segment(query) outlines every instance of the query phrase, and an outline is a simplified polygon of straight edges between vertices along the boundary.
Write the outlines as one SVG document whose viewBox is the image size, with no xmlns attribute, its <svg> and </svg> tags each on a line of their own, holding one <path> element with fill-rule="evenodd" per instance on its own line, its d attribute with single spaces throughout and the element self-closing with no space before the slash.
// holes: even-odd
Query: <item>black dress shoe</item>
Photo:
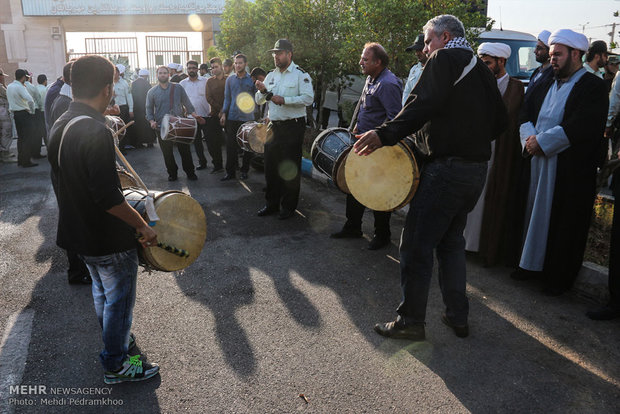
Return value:
<svg viewBox="0 0 620 414">
<path fill-rule="evenodd" d="M 226 174 L 225 176 L 220 179 L 220 181 L 227 181 L 235 179 L 235 176 L 230 174 Z"/>
<path fill-rule="evenodd" d="M 243 180 L 247 179 L 248 177 L 248 173 L 246 172 L 241 172 L 240 175 L 240 179 Z"/>
<path fill-rule="evenodd" d="M 612 320 L 620 317 L 620 306 L 615 307 L 611 305 L 608 305 L 586 312 L 587 317 L 593 320 Z"/>
<path fill-rule="evenodd" d="M 188 180 L 195 181 L 198 179 L 197 175 L 194 173 L 190 174 L 187 175 Z"/>
<path fill-rule="evenodd" d="M 224 171 L 223 167 L 214 167 L 210 173 L 213 174 L 217 173 L 222 172 Z"/>
<path fill-rule="evenodd" d="M 395 321 L 384 323 L 374 325 L 374 331 L 383 336 L 395 339 L 407 339 L 415 341 L 421 341 L 425 340 L 425 329 L 423 324 L 407 325 L 409 326 L 403 325 L 398 319 Z"/>
<path fill-rule="evenodd" d="M 176 175 L 172 176 L 174 175 L 169 175 L 168 177 L 168 181 L 173 182 L 171 181 L 175 181 L 179 178 Z"/>
<path fill-rule="evenodd" d="M 469 334 L 469 329 L 467 324 L 463 325 L 456 325 L 451 322 L 444 313 L 443 315 L 442 313 L 442 322 L 449 327 L 452 328 L 457 337 L 466 338 Z"/>
<path fill-rule="evenodd" d="M 338 239 L 347 238 L 361 238 L 363 235 L 361 230 L 356 230 L 345 228 L 344 227 L 341 231 L 330 234 L 330 238 Z"/>
<path fill-rule="evenodd" d="M 38 165 L 39 164 L 35 163 L 29 162 L 31 163 L 26 163 L 25 164 L 23 163 L 19 165 L 24 168 L 28 168 L 38 166 Z"/>
<path fill-rule="evenodd" d="M 283 210 L 285 209 L 281 210 L 278 216 L 278 219 L 281 220 L 285 220 L 294 216 L 294 210 Z"/>
<path fill-rule="evenodd" d="M 202 164 L 197 167 L 196 166 L 196 170 L 203 170 L 207 168 L 206 164 Z"/>
<path fill-rule="evenodd" d="M 376 235 L 375 235 L 371 241 L 370 241 L 368 246 L 368 250 L 377 250 L 389 245 L 390 243 L 390 238 L 380 237 Z"/>
<path fill-rule="evenodd" d="M 265 206 L 257 212 L 257 216 L 261 217 L 271 215 L 276 213 L 280 210 L 277 208 Z"/>
</svg>

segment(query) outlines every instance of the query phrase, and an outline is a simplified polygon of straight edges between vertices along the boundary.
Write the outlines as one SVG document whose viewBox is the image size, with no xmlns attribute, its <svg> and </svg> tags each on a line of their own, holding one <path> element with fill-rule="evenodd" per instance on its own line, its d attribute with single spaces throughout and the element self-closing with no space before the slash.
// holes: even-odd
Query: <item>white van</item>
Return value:
<svg viewBox="0 0 620 414">
<path fill-rule="evenodd" d="M 537 43 L 536 37 L 530 34 L 516 31 L 496 29 L 490 31 L 482 32 L 478 39 L 479 43 L 485 42 L 498 43 L 503 43 L 509 45 L 511 49 L 511 55 L 508 60 L 506 66 L 506 70 L 509 75 L 522 81 L 526 87 L 533 72 L 540 64 L 535 59 L 534 51 Z"/>
</svg>

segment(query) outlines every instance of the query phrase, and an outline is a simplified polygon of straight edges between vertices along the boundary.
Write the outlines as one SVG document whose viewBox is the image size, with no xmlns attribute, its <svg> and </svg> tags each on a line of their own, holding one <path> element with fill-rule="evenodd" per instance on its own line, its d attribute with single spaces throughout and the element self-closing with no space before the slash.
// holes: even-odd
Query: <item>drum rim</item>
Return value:
<svg viewBox="0 0 620 414">
<path fill-rule="evenodd" d="M 321 151 L 318 147 L 318 142 L 320 142 L 323 137 L 335 131 L 343 131 L 347 132 L 350 136 L 354 136 L 351 131 L 346 128 L 340 127 L 333 127 L 331 128 L 327 128 L 317 135 L 312 144 L 310 154 L 313 167 L 329 177 L 333 177 L 334 169 L 338 161 L 342 155 L 342 152 L 334 161 L 334 165 L 331 174 L 321 168 L 315 161 L 316 156 L 318 151 L 319 152 L 325 153 L 325 151 Z M 351 145 L 343 151 L 348 153 L 353 145 Z"/>
</svg>

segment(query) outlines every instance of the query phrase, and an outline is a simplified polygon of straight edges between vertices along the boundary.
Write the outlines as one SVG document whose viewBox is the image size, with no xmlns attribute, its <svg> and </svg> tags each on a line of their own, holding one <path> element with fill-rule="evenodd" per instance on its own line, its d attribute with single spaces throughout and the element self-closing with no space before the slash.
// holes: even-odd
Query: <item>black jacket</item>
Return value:
<svg viewBox="0 0 620 414">
<path fill-rule="evenodd" d="M 430 124 L 425 129 L 431 154 L 429 158 L 458 157 L 473 161 L 487 161 L 491 154 L 490 142 L 502 133 L 507 125 L 507 113 L 493 74 L 480 59 L 476 58 L 477 62 L 474 67 L 458 84 L 454 85 L 472 58 L 472 52 L 464 49 L 438 49 L 431 55 L 417 84 L 411 93 L 405 106 L 395 118 L 379 127 L 377 131 L 384 145 L 393 145 L 405 137 L 419 130 L 430 120 Z"/>
</svg>

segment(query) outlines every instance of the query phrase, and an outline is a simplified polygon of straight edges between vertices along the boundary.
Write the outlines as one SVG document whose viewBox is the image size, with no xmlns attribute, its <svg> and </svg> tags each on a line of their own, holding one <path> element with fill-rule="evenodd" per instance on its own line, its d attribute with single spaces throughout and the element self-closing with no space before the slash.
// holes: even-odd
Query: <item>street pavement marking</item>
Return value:
<svg viewBox="0 0 620 414">
<path fill-rule="evenodd" d="M 516 328 L 537 341 L 550 350 L 562 356 L 568 360 L 581 367 L 605 381 L 620 388 L 620 381 L 602 370 L 585 359 L 583 355 L 564 344 L 560 343 L 550 336 L 545 333 L 543 329 L 533 325 L 530 321 L 522 317 L 516 313 L 505 309 L 499 302 L 485 294 L 478 289 L 468 284 L 468 290 L 480 299 L 480 302 L 499 315 Z M 527 329 L 520 328 L 516 325 L 527 326 Z"/>
<path fill-rule="evenodd" d="M 5 413 L 9 414 L 14 412 L 15 405 L 9 405 L 8 401 L 9 397 L 9 387 L 21 384 L 27 358 L 32 329 L 34 314 L 34 309 L 25 309 L 21 311 L 13 313 L 8 319 L 4 334 L 0 343 L 0 413 Z"/>
</svg>

